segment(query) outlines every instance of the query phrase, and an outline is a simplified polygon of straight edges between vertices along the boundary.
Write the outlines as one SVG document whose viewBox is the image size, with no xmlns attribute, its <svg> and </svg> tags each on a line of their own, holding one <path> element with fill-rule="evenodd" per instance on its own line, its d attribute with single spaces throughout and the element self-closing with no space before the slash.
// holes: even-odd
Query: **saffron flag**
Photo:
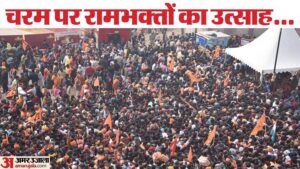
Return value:
<svg viewBox="0 0 300 169">
<path fill-rule="evenodd" d="M 227 87 L 230 79 L 230 75 L 228 73 L 228 76 L 224 79 L 223 84 L 224 87 Z"/>
<path fill-rule="evenodd" d="M 37 121 L 42 120 L 42 115 L 43 111 L 42 108 L 39 108 L 33 116 L 29 117 L 28 117 L 27 121 L 32 123 L 36 123 Z"/>
<path fill-rule="evenodd" d="M 109 125 L 110 128 L 112 128 L 112 118 L 110 113 L 109 113 L 104 123 L 105 125 Z"/>
<path fill-rule="evenodd" d="M 94 82 L 94 87 L 99 87 L 100 85 L 99 77 L 97 77 Z"/>
<path fill-rule="evenodd" d="M 113 81 L 113 85 L 112 85 L 114 93 L 114 95 L 117 95 L 118 94 L 119 80 L 118 79 L 114 79 Z"/>
<path fill-rule="evenodd" d="M 41 120 L 42 118 L 43 109 L 40 107 L 36 112 L 35 117 L 36 115 L 36 120 Z"/>
<path fill-rule="evenodd" d="M 266 118 L 265 111 L 258 121 L 256 125 L 252 131 L 250 135 L 251 136 L 256 136 L 259 131 L 263 130 L 263 124 L 265 123 L 266 119 Z"/>
<path fill-rule="evenodd" d="M 119 144 L 120 142 L 120 131 L 119 128 L 116 132 L 116 136 L 115 141 L 116 139 L 116 144 Z"/>
<path fill-rule="evenodd" d="M 28 44 L 25 39 L 25 36 L 23 34 L 22 42 L 22 46 L 23 50 L 27 50 L 26 49 L 28 45 Z"/>
<path fill-rule="evenodd" d="M 87 51 L 88 44 L 84 42 L 82 44 L 82 51 L 85 52 Z"/>
<path fill-rule="evenodd" d="M 193 157 L 192 148 L 191 146 L 189 152 L 188 157 L 188 161 L 191 162 L 192 162 Z"/>
<path fill-rule="evenodd" d="M 196 76 L 192 71 L 188 70 L 184 73 L 189 77 L 190 81 L 190 85 L 193 85 L 195 83 L 199 82 L 199 81 Z"/>
<path fill-rule="evenodd" d="M 175 58 L 173 56 L 172 59 L 170 63 L 168 69 L 169 67 L 169 70 L 173 72 L 174 71 L 175 63 Z"/>
<path fill-rule="evenodd" d="M 217 126 L 214 126 L 213 130 L 209 133 L 208 137 L 204 144 L 206 145 L 210 145 L 216 134 L 216 130 Z"/>
<path fill-rule="evenodd" d="M 17 95 L 16 90 L 12 89 L 10 89 L 6 94 L 6 98 L 10 98 L 16 96 Z"/>
<path fill-rule="evenodd" d="M 171 143 L 170 146 L 170 151 L 171 153 L 170 152 L 171 157 L 175 155 L 176 151 L 177 139 L 176 137 Z"/>
<path fill-rule="evenodd" d="M 25 111 L 20 111 L 20 117 L 23 119 L 25 119 L 27 114 Z"/>
<path fill-rule="evenodd" d="M 274 123 L 270 134 L 271 134 L 272 143 L 273 142 L 275 142 L 276 136 L 276 121 L 274 121 Z"/>
</svg>

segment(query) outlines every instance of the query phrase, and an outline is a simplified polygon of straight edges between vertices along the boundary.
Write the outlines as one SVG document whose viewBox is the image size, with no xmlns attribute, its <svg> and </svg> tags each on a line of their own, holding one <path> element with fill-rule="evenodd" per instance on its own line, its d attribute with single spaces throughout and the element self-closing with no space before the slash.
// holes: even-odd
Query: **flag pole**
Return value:
<svg viewBox="0 0 300 169">
<path fill-rule="evenodd" d="M 276 69 L 278 56 L 280 44 L 281 38 L 282 28 L 280 28 L 279 37 L 277 47 L 275 61 L 273 72 L 275 74 L 276 73 Z"/>
</svg>

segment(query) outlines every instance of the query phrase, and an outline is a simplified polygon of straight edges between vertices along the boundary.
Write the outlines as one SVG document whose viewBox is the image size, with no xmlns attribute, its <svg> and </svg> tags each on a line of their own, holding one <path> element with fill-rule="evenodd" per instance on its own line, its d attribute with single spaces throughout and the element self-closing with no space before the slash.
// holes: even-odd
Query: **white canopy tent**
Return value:
<svg viewBox="0 0 300 169">
<path fill-rule="evenodd" d="M 225 50 L 226 54 L 230 55 L 241 61 L 249 66 L 255 70 L 262 73 L 262 74 L 267 73 L 273 73 L 274 67 L 276 61 L 277 47 L 278 49 L 277 61 L 276 68 L 276 72 L 283 72 L 287 71 L 292 72 L 298 71 L 300 68 L 300 39 L 295 29 L 282 29 L 282 31 L 279 28 L 270 28 L 260 36 L 247 45 L 236 48 L 228 48 Z M 280 31 L 281 31 L 281 35 L 280 36 Z"/>
</svg>

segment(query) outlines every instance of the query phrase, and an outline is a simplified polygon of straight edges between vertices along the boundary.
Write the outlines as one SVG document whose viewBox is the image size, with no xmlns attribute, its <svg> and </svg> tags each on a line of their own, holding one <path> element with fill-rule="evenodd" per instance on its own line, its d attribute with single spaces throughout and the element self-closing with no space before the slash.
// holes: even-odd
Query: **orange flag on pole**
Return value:
<svg viewBox="0 0 300 169">
<path fill-rule="evenodd" d="M 43 111 L 41 107 L 40 107 L 33 116 L 29 117 L 28 117 L 27 121 L 32 123 L 36 123 L 37 121 L 42 120 L 42 115 Z"/>
<path fill-rule="evenodd" d="M 36 112 L 35 117 L 36 115 L 36 120 L 41 120 L 42 118 L 43 109 L 40 107 Z"/>
<path fill-rule="evenodd" d="M 175 155 L 176 151 L 177 139 L 176 137 L 171 143 L 170 145 L 171 157 Z"/>
<path fill-rule="evenodd" d="M 35 123 L 36 122 L 35 119 L 35 115 L 31 116 L 33 117 L 29 117 L 28 116 L 27 121 L 31 123 Z"/>
<path fill-rule="evenodd" d="M 6 94 L 6 98 L 10 98 L 16 96 L 17 95 L 16 90 L 12 89 L 10 89 Z"/>
<path fill-rule="evenodd" d="M 188 157 L 188 161 L 191 162 L 192 162 L 193 158 L 192 148 L 191 146 L 189 152 Z"/>
<path fill-rule="evenodd" d="M 28 45 L 28 44 L 25 39 L 25 36 L 23 34 L 22 41 L 22 46 L 23 50 L 27 50 L 26 49 Z"/>
<path fill-rule="evenodd" d="M 108 114 L 108 115 L 104 123 L 105 125 L 109 125 L 110 128 L 112 128 L 112 119 L 111 114 Z"/>
<path fill-rule="evenodd" d="M 192 71 L 188 70 L 184 73 L 189 77 L 190 81 L 190 85 L 193 85 L 195 82 L 199 82 L 198 78 L 196 76 Z"/>
<path fill-rule="evenodd" d="M 217 126 L 214 126 L 213 130 L 209 133 L 208 137 L 204 144 L 207 145 L 211 144 L 211 143 L 214 138 L 216 134 L 216 130 Z"/>
<path fill-rule="evenodd" d="M 258 121 L 256 125 L 253 129 L 250 135 L 251 136 L 256 136 L 259 131 L 263 130 L 263 124 L 265 123 L 266 119 L 266 118 L 265 111 Z"/>
<path fill-rule="evenodd" d="M 97 87 L 101 86 L 100 85 L 99 77 L 97 77 L 94 82 L 94 86 Z"/>
<path fill-rule="evenodd" d="M 228 76 L 224 79 L 223 84 L 224 87 L 227 87 L 230 79 L 230 75 L 228 73 Z"/>
<path fill-rule="evenodd" d="M 119 144 L 120 142 L 120 131 L 119 128 L 116 132 L 116 136 L 115 141 L 116 139 L 116 144 Z"/>
<path fill-rule="evenodd" d="M 169 67 L 169 70 L 173 72 L 174 70 L 175 64 L 175 60 L 173 56 L 172 59 L 170 63 L 168 69 Z"/>
<path fill-rule="evenodd" d="M 118 79 L 114 79 L 113 81 L 113 85 L 112 85 L 114 93 L 114 95 L 117 95 L 118 94 L 119 80 Z"/>
</svg>

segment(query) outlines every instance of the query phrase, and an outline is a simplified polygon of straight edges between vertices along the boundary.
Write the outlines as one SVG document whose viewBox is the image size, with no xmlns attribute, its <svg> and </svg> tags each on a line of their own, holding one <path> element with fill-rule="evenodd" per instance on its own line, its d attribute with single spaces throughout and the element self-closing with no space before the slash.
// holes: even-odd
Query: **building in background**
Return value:
<svg viewBox="0 0 300 169">
<path fill-rule="evenodd" d="M 129 40 L 131 35 L 131 29 L 121 28 L 122 29 L 105 28 L 101 28 L 99 29 L 98 30 L 98 34 L 99 40 L 97 41 L 102 42 L 115 42 L 119 41 L 123 43 Z"/>
<path fill-rule="evenodd" d="M 12 44 L 13 44 L 23 39 L 23 37 L 25 38 L 27 43 L 31 45 L 32 47 L 37 46 L 41 47 L 41 44 L 45 43 L 45 42 L 50 45 L 54 43 L 54 42 L 59 43 L 78 43 L 80 40 L 80 38 L 82 30 L 80 29 L 65 29 L 60 28 L 56 29 L 1 29 L 0 32 L 0 39 L 8 42 Z"/>
</svg>

